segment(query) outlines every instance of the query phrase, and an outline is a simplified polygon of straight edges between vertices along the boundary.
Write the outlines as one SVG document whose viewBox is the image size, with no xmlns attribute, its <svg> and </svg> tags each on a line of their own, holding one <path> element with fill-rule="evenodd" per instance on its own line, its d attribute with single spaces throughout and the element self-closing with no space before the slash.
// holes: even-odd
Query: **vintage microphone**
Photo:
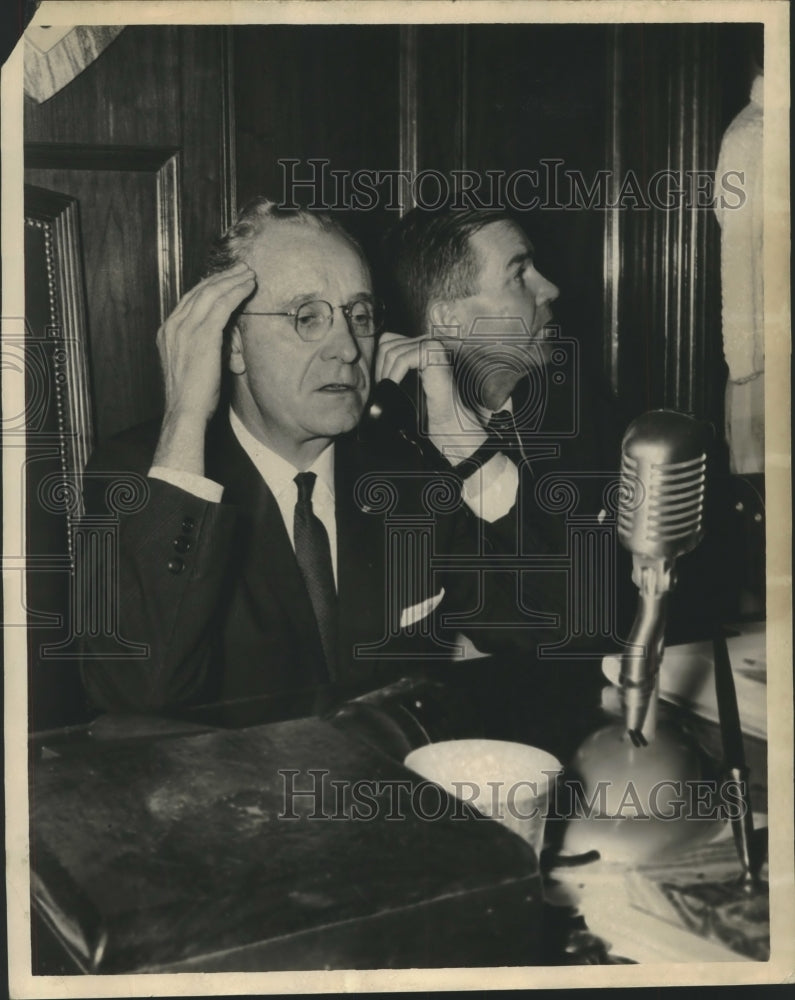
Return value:
<svg viewBox="0 0 795 1000">
<path fill-rule="evenodd" d="M 636 746 L 642 745 L 652 733 L 643 732 L 655 688 L 663 653 L 668 592 L 675 586 L 675 560 L 695 548 L 703 536 L 703 514 L 706 477 L 706 455 L 703 425 L 682 413 L 660 410 L 646 413 L 631 424 L 623 438 L 618 523 L 618 537 L 633 556 L 633 580 L 639 591 L 638 611 L 628 640 L 629 650 L 622 656 L 619 682 L 627 733 Z"/>
<path fill-rule="evenodd" d="M 596 731 L 583 742 L 568 767 L 569 782 L 579 786 L 581 799 L 590 809 L 568 825 L 564 843 L 565 852 L 575 853 L 596 849 L 611 860 L 638 862 L 683 841 L 711 833 L 704 822 L 693 821 L 692 803 L 685 800 L 702 775 L 702 757 L 693 741 L 674 724 L 657 725 L 658 676 L 663 656 L 668 596 L 675 584 L 675 559 L 695 548 L 702 538 L 706 474 L 706 425 L 675 411 L 659 410 L 646 413 L 632 423 L 623 437 L 617 526 L 620 541 L 633 555 L 633 580 L 639 591 L 638 609 L 616 677 L 624 720 Z"/>
</svg>

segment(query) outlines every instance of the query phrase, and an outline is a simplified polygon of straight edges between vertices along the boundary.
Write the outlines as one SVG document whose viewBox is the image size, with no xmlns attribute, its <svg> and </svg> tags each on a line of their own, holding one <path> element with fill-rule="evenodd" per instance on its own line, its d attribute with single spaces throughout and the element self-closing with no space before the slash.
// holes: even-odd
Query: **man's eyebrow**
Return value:
<svg viewBox="0 0 795 1000">
<path fill-rule="evenodd" d="M 306 302 L 320 300 L 325 300 L 324 294 L 318 291 L 312 292 L 300 293 L 289 300 L 285 305 L 289 308 L 297 308 Z M 355 302 L 363 299 L 373 301 L 375 296 L 372 292 L 363 290 L 350 295 L 347 300 L 349 302 Z M 330 304 L 335 305 L 335 303 Z"/>
<path fill-rule="evenodd" d="M 322 298 L 321 294 L 318 292 L 302 292 L 292 297 L 286 304 L 288 308 L 296 308 L 304 303 Z"/>
<path fill-rule="evenodd" d="M 505 269 L 508 270 L 512 269 L 516 265 L 521 263 L 523 264 L 534 259 L 534 249 L 531 247 L 522 252 L 514 255 L 507 263 Z"/>
</svg>

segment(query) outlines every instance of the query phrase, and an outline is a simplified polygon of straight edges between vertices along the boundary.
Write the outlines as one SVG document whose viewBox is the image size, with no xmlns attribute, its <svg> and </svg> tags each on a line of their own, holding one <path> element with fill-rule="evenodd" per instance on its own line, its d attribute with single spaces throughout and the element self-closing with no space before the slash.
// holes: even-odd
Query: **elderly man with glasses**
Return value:
<svg viewBox="0 0 795 1000">
<path fill-rule="evenodd" d="M 207 277 L 185 295 L 157 335 L 165 382 L 165 412 L 159 427 L 131 430 L 93 456 L 88 479 L 87 509 L 99 509 L 89 487 L 120 469 L 147 475 L 149 498 L 143 509 L 122 518 L 119 528 L 118 630 L 124 642 L 146 644 L 145 657 L 117 659 L 102 637 L 87 638 L 82 676 L 90 698 L 100 708 L 145 712 L 217 697 L 235 699 L 338 684 L 364 689 L 377 687 L 412 663 L 457 655 L 439 621 L 449 611 L 471 620 L 481 648 L 536 647 L 553 619 L 531 608 L 521 629 L 506 628 L 506 606 L 516 595 L 485 593 L 477 562 L 515 503 L 519 473 L 508 456 L 482 449 L 487 435 L 455 395 L 450 356 L 439 338 L 411 339 L 380 331 L 383 307 L 374 296 L 369 269 L 356 242 L 324 215 L 282 210 L 261 197 L 250 204 L 212 250 Z M 421 372 L 427 438 L 422 444 L 398 433 L 389 445 L 362 434 L 361 421 L 374 377 L 399 383 L 412 368 Z M 469 560 L 463 570 L 451 565 L 450 555 Z"/>
</svg>

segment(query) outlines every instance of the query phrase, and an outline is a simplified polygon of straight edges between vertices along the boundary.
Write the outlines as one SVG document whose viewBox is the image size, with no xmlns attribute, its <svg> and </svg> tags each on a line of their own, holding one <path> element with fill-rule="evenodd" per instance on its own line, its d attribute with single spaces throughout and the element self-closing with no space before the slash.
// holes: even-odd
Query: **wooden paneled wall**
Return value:
<svg viewBox="0 0 795 1000">
<path fill-rule="evenodd" d="M 313 28 L 280 26 L 235 28 L 235 99 L 238 194 L 241 202 L 260 190 L 282 193 L 284 173 L 276 161 L 290 157 L 301 161 L 295 172 L 310 176 L 309 158 L 329 160 L 328 171 L 361 169 L 426 171 L 495 170 L 506 172 L 537 166 L 541 158 L 562 158 L 567 168 L 589 175 L 604 165 L 606 29 L 599 27 L 516 25 L 408 25 Z M 603 215 L 596 209 L 579 212 L 553 208 L 526 212 L 528 228 L 537 244 L 540 267 L 563 289 L 557 313 L 568 334 L 578 337 L 601 365 Z M 370 210 L 341 214 L 375 257 L 380 235 L 400 214 L 382 202 Z M 310 203 L 312 191 L 298 191 L 298 201 Z"/>
<path fill-rule="evenodd" d="M 708 201 L 681 202 L 671 211 L 625 198 L 619 208 L 609 208 L 632 173 L 644 198 L 660 172 L 669 169 L 685 186 L 698 176 L 702 191 L 709 186 L 724 128 L 749 99 L 753 54 L 761 58 L 761 30 L 753 25 L 707 24 L 699 25 L 486 25 L 414 27 L 405 68 L 414 84 L 403 89 L 415 102 L 415 115 L 403 113 L 403 123 L 414 123 L 417 169 L 495 171 L 538 170 L 543 204 L 522 214 L 535 244 L 539 266 L 562 290 L 554 309 L 565 335 L 572 336 L 609 381 L 630 415 L 663 405 L 692 413 L 722 427 L 724 375 L 720 325 L 719 232 Z M 593 203 L 572 204 L 571 174 L 593 190 L 601 171 L 610 178 Z M 665 185 L 652 189 L 657 197 L 665 197 Z M 544 176 L 560 180 L 544 185 Z M 525 184 L 523 197 L 534 192 Z"/>
<path fill-rule="evenodd" d="M 460 58 L 464 71 L 464 119 L 461 125 L 463 166 L 483 174 L 490 169 L 508 174 L 527 169 L 538 172 L 537 183 L 518 185 L 516 194 L 522 203 L 529 204 L 531 196 L 541 199 L 536 207 L 519 211 L 535 248 L 538 269 L 561 289 L 553 309 L 564 336 L 576 338 L 586 359 L 598 367 L 601 338 L 603 212 L 598 208 L 573 208 L 572 176 L 581 176 L 589 182 L 605 164 L 605 78 L 606 30 L 600 25 L 530 25 L 467 27 Z"/>
<path fill-rule="evenodd" d="M 724 127 L 748 100 L 750 89 L 748 47 L 753 34 L 748 25 L 625 25 L 613 29 L 610 42 L 609 161 L 613 177 L 610 196 L 616 200 L 624 190 L 623 203 L 606 214 L 604 361 L 614 386 L 633 412 L 664 406 L 688 412 L 722 427 L 724 375 L 721 332 L 719 227 L 711 207 L 712 180 Z"/>
<path fill-rule="evenodd" d="M 329 160 L 326 171 L 462 169 L 509 172 L 557 160 L 563 172 L 576 172 L 590 184 L 601 170 L 611 171 L 618 184 L 631 168 L 644 185 L 657 170 L 713 170 L 722 129 L 747 98 L 747 69 L 738 60 L 750 28 L 742 25 L 629 26 L 519 25 L 128 27 L 91 68 L 40 107 L 26 100 L 26 143 L 33 143 L 27 180 L 78 198 L 81 210 L 98 439 L 157 413 L 161 402 L 153 342 L 158 323 L 180 289 L 198 279 L 207 242 L 228 220 L 235 205 L 260 192 L 283 196 L 285 172 L 278 160 L 297 159 L 296 176 L 308 177 L 310 160 Z M 716 222 L 709 211 L 606 210 L 599 206 L 571 208 L 566 183 L 553 200 L 524 214 L 543 271 L 562 288 L 555 311 L 566 333 L 577 337 L 634 411 L 667 404 L 720 420 L 722 388 Z M 381 205 L 342 214 L 372 253 L 396 212 Z M 310 202 L 311 191 L 301 189 L 297 200 Z"/>
<path fill-rule="evenodd" d="M 97 443 L 134 424 L 157 416 L 163 403 L 155 343 L 156 330 L 184 289 L 198 280 L 209 241 L 225 226 L 233 210 L 233 190 L 229 30 L 215 27 L 127 27 L 99 58 L 63 90 L 41 105 L 25 98 L 26 182 L 77 198 L 83 239 L 90 363 Z"/>
<path fill-rule="evenodd" d="M 399 28 L 395 26 L 302 26 L 282 25 L 234 28 L 235 87 L 234 92 L 236 132 L 238 204 L 262 193 L 278 200 L 293 198 L 295 204 L 312 205 L 318 192 L 321 196 L 315 207 L 325 203 L 355 232 L 368 251 L 374 254 L 384 230 L 395 214 L 378 204 L 371 209 L 347 211 L 334 205 L 347 201 L 341 181 L 335 181 L 331 171 L 396 170 L 399 164 Z M 306 182 L 315 176 L 311 160 L 327 160 L 324 186 L 284 188 L 289 169 L 297 180 Z M 298 160 L 294 168 L 281 167 L 279 160 Z"/>
</svg>

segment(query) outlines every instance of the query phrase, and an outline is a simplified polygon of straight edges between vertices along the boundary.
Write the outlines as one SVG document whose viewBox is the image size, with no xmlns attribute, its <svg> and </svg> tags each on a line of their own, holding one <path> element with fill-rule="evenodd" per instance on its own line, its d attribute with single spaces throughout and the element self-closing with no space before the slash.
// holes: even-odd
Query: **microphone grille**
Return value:
<svg viewBox="0 0 795 1000">
<path fill-rule="evenodd" d="M 706 454 L 700 425 L 690 417 L 671 411 L 656 411 L 637 419 L 628 429 L 622 446 L 621 487 L 619 494 L 618 531 L 623 544 L 633 553 L 654 558 L 674 558 L 692 550 L 703 538 L 703 511 L 706 482 Z"/>
</svg>

